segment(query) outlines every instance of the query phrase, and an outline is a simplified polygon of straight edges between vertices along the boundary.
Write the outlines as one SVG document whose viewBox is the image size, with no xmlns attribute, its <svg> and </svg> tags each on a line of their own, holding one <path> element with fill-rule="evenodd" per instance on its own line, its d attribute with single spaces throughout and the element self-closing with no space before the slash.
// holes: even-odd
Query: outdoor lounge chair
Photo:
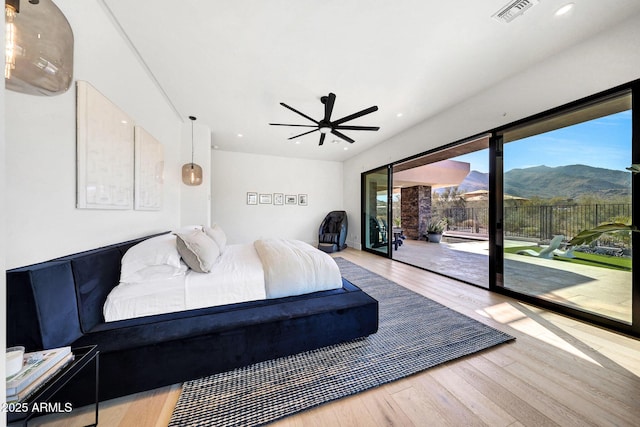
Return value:
<svg viewBox="0 0 640 427">
<path fill-rule="evenodd" d="M 531 249 L 525 249 L 517 251 L 516 253 L 526 255 L 532 256 L 540 258 L 553 259 L 554 251 L 558 250 L 560 245 L 564 239 L 564 235 L 556 235 L 550 242 L 550 244 L 539 252 L 537 252 Z"/>
<path fill-rule="evenodd" d="M 575 254 L 573 252 L 575 247 L 571 247 L 571 248 L 567 250 L 563 250 L 557 249 L 553 251 L 553 255 L 556 257 L 563 258 L 576 258 Z"/>
</svg>

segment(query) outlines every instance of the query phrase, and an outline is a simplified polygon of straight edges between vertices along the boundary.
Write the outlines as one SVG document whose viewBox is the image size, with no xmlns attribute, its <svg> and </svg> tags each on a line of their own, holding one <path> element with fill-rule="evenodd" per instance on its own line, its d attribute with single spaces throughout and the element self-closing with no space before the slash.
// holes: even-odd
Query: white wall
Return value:
<svg viewBox="0 0 640 427">
<path fill-rule="evenodd" d="M 3 239 L 6 246 L 6 268 L 16 267 L 177 227 L 180 223 L 180 184 L 182 120 L 174 113 L 113 24 L 98 0 L 56 0 L 56 4 L 66 16 L 74 32 L 74 79 L 87 81 L 128 114 L 164 145 L 165 160 L 163 208 L 160 212 L 89 210 L 75 209 L 76 173 L 76 117 L 75 86 L 64 94 L 53 97 L 32 96 L 9 91 L 5 91 L 6 187 L 6 234 Z"/>
<path fill-rule="evenodd" d="M 225 231 L 230 243 L 247 243 L 259 238 L 276 237 L 297 239 L 316 245 L 318 238 L 318 227 L 328 212 L 343 209 L 343 184 L 342 163 L 297 159 L 212 150 L 212 192 L 213 196 L 212 209 L 212 223 L 218 223 Z M 308 194 L 308 205 L 246 205 L 247 192 L 267 193 L 302 194 Z"/>
<path fill-rule="evenodd" d="M 363 153 L 344 162 L 344 178 L 345 209 L 349 213 L 350 229 L 360 230 L 360 181 L 361 173 L 392 162 L 450 143 L 466 138 L 567 103 L 640 78 L 640 50 L 637 45 L 640 38 L 640 16 L 635 16 L 613 30 L 601 34 L 518 74 L 452 108 L 405 131 Z M 359 237 L 352 237 L 351 246 L 360 247 Z"/>
</svg>

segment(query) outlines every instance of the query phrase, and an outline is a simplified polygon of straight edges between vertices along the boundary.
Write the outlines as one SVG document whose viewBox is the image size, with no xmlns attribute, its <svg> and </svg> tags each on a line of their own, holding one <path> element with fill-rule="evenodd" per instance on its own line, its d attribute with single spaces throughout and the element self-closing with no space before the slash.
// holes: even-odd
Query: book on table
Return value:
<svg viewBox="0 0 640 427">
<path fill-rule="evenodd" d="M 37 378 L 16 394 L 11 395 L 7 394 L 6 399 L 6 403 L 21 402 L 30 396 L 42 386 L 51 378 L 75 359 L 73 353 L 68 353 L 63 359 L 59 361 L 43 374 Z"/>
<path fill-rule="evenodd" d="M 74 357 L 69 346 L 64 347 L 27 353 L 24 354 L 24 359 L 23 368 L 16 374 L 6 379 L 6 394 L 8 397 L 17 395 L 37 381 L 42 382 L 51 377 L 56 372 L 50 373 L 50 370 L 60 362 L 64 360 L 68 361 Z"/>
</svg>

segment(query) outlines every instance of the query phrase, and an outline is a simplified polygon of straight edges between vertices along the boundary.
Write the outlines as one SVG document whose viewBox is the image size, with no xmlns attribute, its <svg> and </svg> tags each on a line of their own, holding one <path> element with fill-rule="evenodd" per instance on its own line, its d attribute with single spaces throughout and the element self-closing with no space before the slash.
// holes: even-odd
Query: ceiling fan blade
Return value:
<svg viewBox="0 0 640 427">
<path fill-rule="evenodd" d="M 365 115 L 376 111 L 378 110 L 378 106 L 373 106 L 363 110 L 344 117 L 335 121 L 331 123 L 333 127 L 334 127 L 343 123 L 354 119 Z"/>
<path fill-rule="evenodd" d="M 319 146 L 322 146 L 324 142 L 326 135 L 327 134 L 322 133 L 320 137 L 319 144 Z"/>
<path fill-rule="evenodd" d="M 290 124 L 272 123 L 269 123 L 269 125 L 284 126 L 304 127 L 317 127 L 317 125 L 309 125 L 291 124 Z"/>
<path fill-rule="evenodd" d="M 300 115 L 313 122 L 317 124 L 319 122 L 314 119 L 297 110 L 292 107 L 291 107 L 286 104 L 281 102 L 280 105 L 281 105 L 290 110 Z"/>
<path fill-rule="evenodd" d="M 329 122 L 335 102 L 336 96 L 334 93 L 329 93 L 329 94 L 325 102 L 325 112 L 324 121 Z"/>
<path fill-rule="evenodd" d="M 312 131 L 305 132 L 301 134 L 288 138 L 288 140 L 290 140 L 306 135 L 319 130 L 317 127 L 316 129 L 310 130 Z"/>
<path fill-rule="evenodd" d="M 342 125 L 338 125 L 340 126 L 335 126 L 334 129 L 347 130 L 362 130 L 373 131 L 377 131 L 381 128 L 377 127 L 371 126 L 356 126 Z"/>
<path fill-rule="evenodd" d="M 345 140 L 350 143 L 354 143 L 355 141 L 347 136 L 338 131 L 332 128 L 331 133 L 339 137 L 340 138 Z"/>
</svg>

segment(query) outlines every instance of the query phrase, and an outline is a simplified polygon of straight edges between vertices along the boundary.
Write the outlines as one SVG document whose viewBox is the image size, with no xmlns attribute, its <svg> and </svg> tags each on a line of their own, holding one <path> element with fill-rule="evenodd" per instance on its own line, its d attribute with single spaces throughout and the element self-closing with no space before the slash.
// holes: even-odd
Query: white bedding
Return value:
<svg viewBox="0 0 640 427">
<path fill-rule="evenodd" d="M 255 240 L 254 245 L 261 260 L 264 271 L 266 293 L 268 298 L 278 298 L 287 296 L 298 295 L 342 287 L 341 275 L 338 267 L 334 260 L 327 254 L 304 242 L 295 240 L 279 239 L 271 239 Z"/>
<path fill-rule="evenodd" d="M 107 322 L 151 315 L 233 303 L 264 299 L 266 296 L 264 282 L 264 275 L 261 262 L 252 244 L 228 245 L 223 253 L 216 261 L 210 273 L 198 273 L 190 269 L 183 274 L 166 279 L 147 282 L 121 283 L 113 289 L 108 296 L 103 309 L 104 317 Z"/>
<path fill-rule="evenodd" d="M 159 281 L 156 266 L 147 271 L 148 278 L 143 274 L 135 274 L 137 282 L 122 282 L 111 291 L 102 310 L 107 322 L 158 314 L 250 301 L 296 295 L 342 287 L 342 279 L 336 263 L 330 256 L 303 242 L 279 239 L 256 240 L 253 244 L 227 245 L 224 251 L 214 263 L 209 273 L 199 273 L 190 269 L 170 269 L 174 273 Z"/>
</svg>

